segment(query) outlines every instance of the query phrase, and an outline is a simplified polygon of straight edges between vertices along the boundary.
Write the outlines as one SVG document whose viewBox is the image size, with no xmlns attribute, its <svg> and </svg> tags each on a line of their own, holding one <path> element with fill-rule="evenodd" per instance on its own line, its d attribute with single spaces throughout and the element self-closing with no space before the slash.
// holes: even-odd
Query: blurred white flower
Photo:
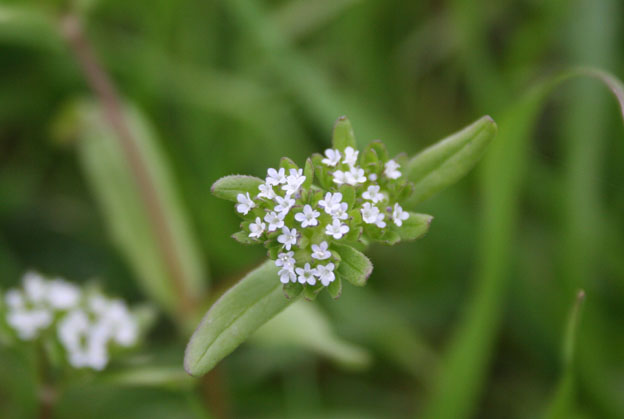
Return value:
<svg viewBox="0 0 624 419">
<path fill-rule="evenodd" d="M 403 210 L 401 206 L 397 203 L 395 203 L 393 210 L 392 217 L 394 222 L 398 227 L 402 226 L 403 221 L 407 220 L 409 217 L 409 213 Z"/>
<path fill-rule="evenodd" d="M 385 163 L 385 168 L 384 172 L 385 176 L 391 179 L 396 179 L 400 177 L 401 177 L 402 173 L 397 169 L 401 166 L 393 160 L 389 160 L 389 161 Z"/>
<path fill-rule="evenodd" d="M 348 225 L 343 224 L 337 219 L 333 219 L 332 224 L 327 224 L 325 232 L 326 234 L 333 237 L 334 239 L 338 239 L 342 238 L 344 234 L 348 233 L 349 229 Z"/>
<path fill-rule="evenodd" d="M 255 203 L 253 201 L 250 197 L 249 193 L 244 194 L 240 193 L 237 196 L 238 205 L 237 203 L 236 208 L 237 212 L 242 213 L 240 214 L 246 215 L 251 209 L 255 207 Z"/>
<path fill-rule="evenodd" d="M 344 158 L 343 163 L 350 165 L 348 166 L 353 166 L 356 164 L 359 152 L 353 148 L 349 146 L 345 148 L 344 153 Z"/>
<path fill-rule="evenodd" d="M 254 238 L 260 238 L 260 237 L 263 233 L 266 227 L 266 225 L 262 220 L 260 217 L 256 217 L 256 218 L 255 222 L 250 224 L 249 227 L 250 230 L 249 237 Z"/>
<path fill-rule="evenodd" d="M 282 227 L 282 234 L 278 236 L 278 242 L 283 244 L 286 250 L 290 250 L 292 245 L 296 245 L 297 239 L 297 230 L 294 228 L 290 229 L 287 227 Z"/>
<path fill-rule="evenodd" d="M 310 205 L 306 204 L 304 207 L 302 212 L 295 214 L 295 220 L 301 223 L 301 226 L 304 228 L 310 226 L 315 226 L 319 223 L 317 219 L 320 215 L 320 212 L 313 210 Z"/>
<path fill-rule="evenodd" d="M 312 244 L 311 248 L 312 248 L 313 253 L 312 251 L 311 257 L 318 260 L 323 260 L 327 259 L 331 257 L 331 254 L 328 249 L 328 244 L 325 240 L 319 244 Z"/>
<path fill-rule="evenodd" d="M 330 149 L 326 149 L 328 150 L 325 150 L 325 154 L 326 158 L 322 159 L 321 162 L 326 165 L 332 167 L 336 166 L 339 162 L 341 158 L 341 154 L 339 150 Z"/>
</svg>

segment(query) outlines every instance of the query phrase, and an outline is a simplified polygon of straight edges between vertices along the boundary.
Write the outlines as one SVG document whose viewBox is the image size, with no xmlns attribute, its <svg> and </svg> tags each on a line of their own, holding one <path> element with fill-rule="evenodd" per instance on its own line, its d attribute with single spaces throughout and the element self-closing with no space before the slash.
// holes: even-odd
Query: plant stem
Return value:
<svg viewBox="0 0 624 419">
<path fill-rule="evenodd" d="M 178 312 L 183 321 L 193 317 L 198 302 L 194 296 L 190 295 L 184 281 L 185 274 L 174 247 L 174 241 L 156 190 L 148 170 L 131 131 L 126 122 L 122 111 L 123 105 L 116 88 L 107 72 L 101 65 L 92 46 L 84 32 L 82 24 L 78 16 L 69 13 L 61 19 L 61 30 L 73 54 L 80 65 L 88 85 L 101 102 L 103 115 L 112 128 L 127 159 L 127 163 L 136 182 L 140 196 L 145 205 L 148 219 L 156 236 L 156 241 L 161 253 L 178 298 Z"/>
</svg>

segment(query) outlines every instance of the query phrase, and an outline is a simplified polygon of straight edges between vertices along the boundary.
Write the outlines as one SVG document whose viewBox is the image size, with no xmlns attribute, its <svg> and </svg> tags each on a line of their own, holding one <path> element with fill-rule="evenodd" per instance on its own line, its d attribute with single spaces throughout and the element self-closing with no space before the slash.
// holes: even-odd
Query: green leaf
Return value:
<svg viewBox="0 0 624 419">
<path fill-rule="evenodd" d="M 371 359 L 370 355 L 365 349 L 343 340 L 332 331 L 330 322 L 326 315 L 318 309 L 317 305 L 304 301 L 297 301 L 259 329 L 252 337 L 253 342 L 266 346 L 295 346 L 302 347 L 329 358 L 345 367 L 362 369 L 370 364 Z"/>
<path fill-rule="evenodd" d="M 576 344 L 576 337 L 579 324 L 582 306 L 585 298 L 585 292 L 580 289 L 568 317 L 562 348 L 563 373 L 560 379 L 555 392 L 549 405 L 544 417 L 550 419 L 562 419 L 571 417 L 573 412 L 574 402 L 575 383 L 574 374 L 574 355 Z"/>
<path fill-rule="evenodd" d="M 430 399 L 423 418 L 466 418 L 471 415 L 477 403 L 489 365 L 493 343 L 500 325 L 505 299 L 510 262 L 513 256 L 514 228 L 518 223 L 522 180 L 528 163 L 530 143 L 539 112 L 552 90 L 563 82 L 581 76 L 587 76 L 601 80 L 612 92 L 618 102 L 620 112 L 624 119 L 624 86 L 611 75 L 594 69 L 576 69 L 548 79 L 536 85 L 515 101 L 504 113 L 500 119 L 501 135 L 484 162 L 481 189 L 483 200 L 482 241 L 479 245 L 479 263 L 482 267 L 475 281 L 475 295 L 467 304 L 464 315 L 444 357 L 439 373 L 438 384 L 431 393 Z M 611 386 L 597 382 L 599 391 L 614 398 L 619 397 Z"/>
<path fill-rule="evenodd" d="M 89 101 L 76 101 L 69 105 L 57 120 L 55 126 L 63 126 L 65 133 L 77 138 L 76 145 L 81 166 L 114 243 L 128 263 L 143 290 L 164 309 L 182 321 L 189 318 L 190 303 L 198 301 L 204 297 L 207 274 L 183 206 L 176 192 L 176 185 L 152 127 L 147 119 L 137 108 L 126 106 L 123 110 L 124 119 L 131 134 L 132 145 L 138 154 L 134 160 L 129 159 L 126 149 L 103 115 L 102 110 L 97 104 Z M 143 177 L 140 182 L 136 173 L 141 173 Z M 138 160 L 143 167 L 138 168 Z"/>
<path fill-rule="evenodd" d="M 303 285 L 299 283 L 294 283 L 290 282 L 286 284 L 284 284 L 283 288 L 284 296 L 288 299 L 293 299 L 300 295 L 303 290 Z"/>
<path fill-rule="evenodd" d="M 247 235 L 249 234 L 244 231 L 239 231 L 231 235 L 232 238 L 238 242 L 242 244 L 249 245 L 257 244 L 261 242 L 255 240 Z"/>
<path fill-rule="evenodd" d="M 311 158 L 308 158 L 305 164 L 303 173 L 306 178 L 302 186 L 302 189 L 307 189 L 313 184 L 315 168 L 313 162 Z"/>
<path fill-rule="evenodd" d="M 295 162 L 291 159 L 287 157 L 283 157 L 280 159 L 280 163 L 279 167 L 285 169 L 286 175 L 290 175 L 289 174 L 290 169 L 297 169 L 299 168 Z"/>
<path fill-rule="evenodd" d="M 317 298 L 318 294 L 322 291 L 323 287 L 320 283 L 316 283 L 318 284 L 312 286 L 310 285 L 306 285 L 303 290 L 303 294 L 304 298 L 308 301 L 313 301 Z"/>
<path fill-rule="evenodd" d="M 335 244 L 333 246 L 335 250 L 337 250 L 341 257 L 341 261 L 336 272 L 340 278 L 344 279 L 357 286 L 364 286 L 373 269 L 373 266 L 371 262 L 364 254 L 350 246 Z"/>
<path fill-rule="evenodd" d="M 385 243 L 392 246 L 400 242 L 401 241 L 401 237 L 397 232 L 390 230 L 389 230 L 382 236 L 381 240 Z"/>
<path fill-rule="evenodd" d="M 408 161 L 404 174 L 415 184 L 414 192 L 408 201 L 408 205 L 415 205 L 425 200 L 434 194 L 459 180 L 472 169 L 484 154 L 487 147 L 495 136 L 497 131 L 496 123 L 488 116 L 484 116 L 469 126 L 429 147 Z"/>
<path fill-rule="evenodd" d="M 336 278 L 333 282 L 331 282 L 327 288 L 328 291 L 332 298 L 336 299 L 340 297 L 342 293 L 342 282 L 340 278 Z"/>
<path fill-rule="evenodd" d="M 357 150 L 357 145 L 355 139 L 354 133 L 350 122 L 346 116 L 341 116 L 343 117 L 338 118 L 334 126 L 332 141 L 332 148 L 342 151 L 349 146 Z"/>
<path fill-rule="evenodd" d="M 229 175 L 221 178 L 214 183 L 211 188 L 211 191 L 216 197 L 230 201 L 237 202 L 237 195 L 249 193 L 252 198 L 259 192 L 258 186 L 265 182 L 261 179 L 253 176 L 241 175 Z"/>
<path fill-rule="evenodd" d="M 201 375 L 209 371 L 222 359 L 228 355 L 254 332 L 277 314 L 296 300 L 294 296 L 290 299 L 284 298 L 283 287 L 277 275 L 278 269 L 270 259 L 247 275 L 239 282 L 231 288 L 211 307 L 190 339 L 185 352 L 184 367 L 189 374 L 196 376 Z"/>
<path fill-rule="evenodd" d="M 100 378 L 101 382 L 110 383 L 121 387 L 125 386 L 134 387 L 157 387 L 188 390 L 196 384 L 195 380 L 187 375 L 178 365 L 172 366 L 155 365 L 157 366 L 137 366 L 125 367 L 121 370 L 103 374 Z"/>
<path fill-rule="evenodd" d="M 339 187 L 339 191 L 342 195 L 342 202 L 343 202 L 347 203 L 348 207 L 352 208 L 355 201 L 355 189 L 353 186 L 344 184 Z"/>
<path fill-rule="evenodd" d="M 409 212 L 409 218 L 403 221 L 402 226 L 399 227 L 392 223 L 391 231 L 396 232 L 402 241 L 407 241 L 414 240 L 420 238 L 426 234 L 434 217 L 426 214 L 421 214 Z"/>
</svg>

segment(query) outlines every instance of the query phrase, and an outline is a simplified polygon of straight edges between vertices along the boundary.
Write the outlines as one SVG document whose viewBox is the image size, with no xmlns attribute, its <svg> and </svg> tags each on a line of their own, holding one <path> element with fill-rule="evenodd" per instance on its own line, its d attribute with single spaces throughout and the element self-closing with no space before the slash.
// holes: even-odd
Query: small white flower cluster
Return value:
<svg viewBox="0 0 624 419">
<path fill-rule="evenodd" d="M 122 300 L 108 298 L 94 290 L 85 291 L 73 284 L 61 279 L 47 279 L 35 272 L 27 272 L 22 279 L 23 289 L 9 289 L 5 295 L 7 324 L 15 331 L 20 339 L 28 341 L 34 340 L 45 334 L 55 335 L 66 351 L 68 363 L 76 368 L 88 367 L 97 370 L 103 369 L 109 361 L 109 351 L 111 344 L 126 347 L 134 345 L 139 337 L 138 322 Z"/>
<path fill-rule="evenodd" d="M 305 172 L 291 163 L 277 169 L 269 168 L 264 183 L 259 185 L 257 194 L 241 193 L 237 195 L 236 211 L 249 221 L 242 223 L 243 231 L 251 242 L 264 242 L 279 268 L 279 278 L 282 283 L 297 283 L 314 286 L 318 284 L 327 286 L 335 280 L 336 276 L 334 272 L 341 260 L 331 253 L 332 243 L 342 241 L 353 242 L 359 240 L 362 233 L 376 229 L 376 236 L 382 237 L 390 222 L 400 228 L 409 217 L 409 213 L 403 210 L 397 200 L 397 190 L 409 183 L 402 178 L 399 164 L 394 160 L 381 161 L 375 164 L 368 164 L 353 147 L 347 146 L 344 150 L 327 149 L 324 156 L 316 155 L 315 163 L 308 159 Z M 312 183 L 315 170 L 318 176 L 329 176 L 323 187 Z"/>
</svg>

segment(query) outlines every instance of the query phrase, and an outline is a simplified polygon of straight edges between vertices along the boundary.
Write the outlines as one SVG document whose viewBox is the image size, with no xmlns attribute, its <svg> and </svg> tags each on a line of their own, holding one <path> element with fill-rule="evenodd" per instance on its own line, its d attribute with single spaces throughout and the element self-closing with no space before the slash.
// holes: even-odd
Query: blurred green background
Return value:
<svg viewBox="0 0 624 419">
<path fill-rule="evenodd" d="M 624 77 L 624 4 L 617 0 L 398 1 L 348 0 L 225 1 L 161 0 L 134 2 L 116 0 L 38 1 L 1 0 L 0 7 L 0 287 L 15 286 L 28 267 L 83 283 L 96 278 L 106 291 L 137 303 L 149 301 L 163 310 L 148 340 L 128 359 L 117 362 L 98 378 L 79 377 L 65 386 L 54 409 L 54 417 L 151 418 L 322 418 L 531 418 L 535 417 L 624 418 L 624 129 L 618 104 L 599 81 L 575 78 L 551 91 L 541 89 L 563 70 L 586 64 Z M 350 117 L 360 144 L 381 137 L 394 154 L 404 151 L 411 155 L 487 113 L 499 123 L 499 134 L 483 163 L 464 180 L 416 208 L 436 217 L 426 238 L 415 243 L 370 249 L 375 269 L 366 289 L 346 287 L 339 301 L 326 296 L 275 323 L 231 355 L 204 379 L 187 380 L 180 374 L 187 337 L 208 303 L 265 258 L 262 247 L 245 247 L 230 239 L 239 223 L 231 204 L 210 196 L 210 185 L 222 175 L 240 173 L 262 176 L 285 155 L 302 164 L 306 156 L 329 147 L 333 121 L 342 114 Z M 125 103 L 122 111 L 154 198 L 155 213 L 123 149 L 79 63 L 80 47 L 62 35 L 67 15 L 82 19 L 86 39 Z M 36 372 L 22 345 L 0 351 L 0 417 L 39 416 Z M 578 342 L 573 362 L 566 363 L 562 351 L 567 319 L 579 287 L 588 294 L 578 328 Z M 140 368 L 164 368 L 166 378 L 124 379 L 122 373 Z M 311 334 L 298 337 L 299 324 Z M 185 311 L 184 297 L 193 301 Z"/>
</svg>

